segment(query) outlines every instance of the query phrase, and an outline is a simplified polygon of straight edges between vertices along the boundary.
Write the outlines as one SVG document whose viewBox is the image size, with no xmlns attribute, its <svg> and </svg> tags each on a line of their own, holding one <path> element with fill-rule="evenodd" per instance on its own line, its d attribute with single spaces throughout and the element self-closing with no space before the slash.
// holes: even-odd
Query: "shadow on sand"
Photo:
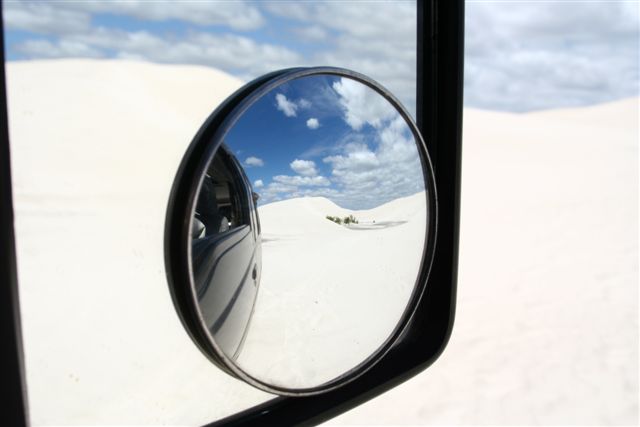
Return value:
<svg viewBox="0 0 640 427">
<path fill-rule="evenodd" d="M 380 221 L 382 222 L 361 223 L 350 225 L 346 227 L 352 230 L 376 230 L 394 227 L 403 224 L 407 223 L 407 221 Z"/>
</svg>

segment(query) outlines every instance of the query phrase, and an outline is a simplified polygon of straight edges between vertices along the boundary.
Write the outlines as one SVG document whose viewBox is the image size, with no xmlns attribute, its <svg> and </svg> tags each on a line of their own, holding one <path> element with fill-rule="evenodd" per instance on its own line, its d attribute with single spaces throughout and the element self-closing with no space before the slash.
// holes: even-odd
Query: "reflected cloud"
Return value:
<svg viewBox="0 0 640 427">
<path fill-rule="evenodd" d="M 342 78 L 333 84 L 333 88 L 339 96 L 339 102 L 341 107 L 344 112 L 344 120 L 356 131 L 360 130 L 364 124 L 368 124 L 378 129 L 382 123 L 398 114 L 389 102 L 376 92 L 364 85 L 354 80 Z"/>
<path fill-rule="evenodd" d="M 290 186 L 328 186 L 332 183 L 328 179 L 322 176 L 298 176 L 278 175 L 273 177 L 273 181 L 282 184 Z"/>
<path fill-rule="evenodd" d="M 320 124 L 317 118 L 311 118 L 307 120 L 306 124 L 308 128 L 313 129 L 317 129 L 320 125 Z"/>
<path fill-rule="evenodd" d="M 247 158 L 246 157 L 245 164 L 246 166 L 253 167 L 260 167 L 264 166 L 264 161 L 257 157 L 251 156 Z"/>
<path fill-rule="evenodd" d="M 228 139 L 249 152 L 255 153 L 268 160 L 270 167 L 260 170 L 260 176 L 251 176 L 252 169 L 246 171 L 253 180 L 271 177 L 263 182 L 259 204 L 263 205 L 275 201 L 306 196 L 323 196 L 346 209 L 368 209 L 424 190 L 422 168 L 414 138 L 407 123 L 389 101 L 369 86 L 352 79 L 333 75 L 315 75 L 289 81 L 255 103 L 237 125 L 243 135 L 234 136 L 232 131 Z M 303 117 L 302 110 L 305 105 L 314 116 Z"/>
<path fill-rule="evenodd" d="M 277 105 L 277 109 L 282 112 L 288 117 L 296 117 L 297 113 L 298 106 L 293 102 L 289 101 L 284 94 L 278 93 L 275 97 Z"/>
<path fill-rule="evenodd" d="M 319 174 L 316 168 L 315 162 L 309 160 L 305 160 L 295 159 L 290 165 L 291 169 L 300 175 L 307 176 L 315 176 Z"/>
</svg>

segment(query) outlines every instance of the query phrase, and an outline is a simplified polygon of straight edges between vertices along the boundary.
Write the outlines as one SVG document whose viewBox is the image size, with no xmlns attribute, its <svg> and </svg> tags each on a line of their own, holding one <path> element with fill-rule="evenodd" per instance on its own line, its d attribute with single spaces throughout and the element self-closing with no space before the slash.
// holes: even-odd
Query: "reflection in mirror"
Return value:
<svg viewBox="0 0 640 427">
<path fill-rule="evenodd" d="M 235 359 L 245 336 L 257 292 L 260 246 L 254 225 L 255 211 L 249 183 L 240 166 L 225 146 L 221 146 L 209 167 L 208 172 L 203 178 L 192 223 L 192 258 L 195 289 L 202 316 L 207 328 L 212 334 L 218 344 L 230 358 Z"/>
<path fill-rule="evenodd" d="M 412 300 L 426 243 L 428 202 L 422 159 L 411 127 L 396 108 L 377 91 L 353 78 L 329 74 L 319 74 L 292 79 L 251 100 L 223 137 L 220 146 L 202 179 L 192 220 L 191 258 L 194 286 L 201 317 L 216 346 L 237 369 L 261 383 L 287 389 L 312 389 L 336 380 L 374 356 L 396 331 Z"/>
</svg>

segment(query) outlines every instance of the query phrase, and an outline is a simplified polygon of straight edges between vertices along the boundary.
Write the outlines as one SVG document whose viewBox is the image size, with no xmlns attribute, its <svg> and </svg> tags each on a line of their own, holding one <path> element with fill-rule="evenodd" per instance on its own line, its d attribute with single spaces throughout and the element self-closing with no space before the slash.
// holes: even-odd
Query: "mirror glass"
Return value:
<svg viewBox="0 0 640 427">
<path fill-rule="evenodd" d="M 216 347 L 235 367 L 257 381 L 286 389 L 313 389 L 341 377 L 375 355 L 394 334 L 413 297 L 426 243 L 428 202 L 421 154 L 411 127 L 397 108 L 376 90 L 353 78 L 328 73 L 294 78 L 263 92 L 244 103 L 226 132 L 215 143 L 220 144 L 201 181 L 192 216 L 191 243 L 192 280 L 202 320 Z"/>
</svg>

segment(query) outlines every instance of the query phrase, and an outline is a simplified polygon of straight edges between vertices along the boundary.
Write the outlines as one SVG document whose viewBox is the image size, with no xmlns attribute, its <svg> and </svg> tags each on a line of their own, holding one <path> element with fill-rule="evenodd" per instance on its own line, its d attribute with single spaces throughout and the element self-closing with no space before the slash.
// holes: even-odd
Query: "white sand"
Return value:
<svg viewBox="0 0 640 427">
<path fill-rule="evenodd" d="M 364 211 L 348 211 L 321 197 L 292 199 L 259 207 L 263 233 L 263 272 L 253 319 L 238 363 L 246 371 L 261 379 L 287 387 L 306 388 L 319 385 L 335 378 L 359 364 L 376 351 L 393 332 L 411 296 L 419 269 L 424 241 L 426 218 L 426 194 L 422 192 Z M 352 214 L 361 222 L 351 228 L 326 220 L 326 214 L 343 217 Z"/>
<path fill-rule="evenodd" d="M 529 425 L 561 425 L 638 424 L 638 99 L 633 99 L 595 107 L 517 115 L 470 110 L 465 111 L 460 259 L 457 316 L 452 338 L 441 359 L 423 373 L 387 393 L 335 419 L 328 424 Z"/>
<path fill-rule="evenodd" d="M 33 424 L 166 424 L 199 425 L 273 397 L 235 380 L 210 363 L 193 344 L 180 323 L 170 297 L 164 271 L 163 248 L 164 221 L 169 192 L 178 165 L 188 143 L 211 110 L 242 83 L 236 79 L 204 67 L 162 66 L 133 62 L 73 60 L 8 64 L 9 109 L 15 201 L 18 262 L 29 402 Z"/>
<path fill-rule="evenodd" d="M 8 64 L 8 81 L 19 273 L 30 407 L 33 424 L 202 424 L 271 398 L 223 374 L 200 354 L 182 328 L 171 303 L 164 274 L 162 243 L 165 208 L 175 169 L 189 141 L 211 109 L 242 83 L 211 69 L 111 61 L 48 61 Z M 337 419 L 333 423 L 492 424 L 637 424 L 638 399 L 638 143 L 637 100 L 591 108 L 520 115 L 466 111 L 464 159 L 459 300 L 456 326 L 448 349 L 437 363 L 418 377 Z"/>
<path fill-rule="evenodd" d="M 196 67 L 162 66 L 134 62 L 67 60 L 8 64 L 8 78 L 19 273 L 30 409 L 33 424 L 203 424 L 274 397 L 229 377 L 205 359 L 188 338 L 174 311 L 164 273 L 163 232 L 166 204 L 176 168 L 190 140 L 211 110 L 242 83 L 214 70 Z M 424 233 L 424 195 L 420 194 L 364 212 L 343 211 L 326 199 L 303 199 L 271 204 L 261 209 L 265 240 L 263 282 L 255 333 L 248 339 L 244 354 L 260 356 L 272 352 L 271 375 L 288 372 L 291 378 L 305 379 L 312 386 L 329 379 L 361 360 L 381 344 L 390 333 L 412 289 Z M 351 230 L 328 221 L 324 216 L 353 213 L 366 225 L 368 219 L 399 221 L 400 225 L 376 230 Z M 315 374 L 302 376 L 309 359 L 328 343 L 332 350 L 317 361 Z M 318 324 L 316 338 L 309 346 L 297 338 L 308 331 L 299 320 L 304 314 L 307 324 Z M 294 307 L 285 312 L 288 317 L 270 316 L 270 306 Z M 327 265 L 317 265 L 323 255 L 341 270 L 338 278 Z M 355 310 L 350 302 L 365 294 L 368 303 Z M 375 319 L 377 327 L 372 331 L 356 315 Z M 302 247 L 308 247 L 308 237 L 315 239 L 308 256 L 300 256 Z M 306 285 L 295 293 L 281 287 L 293 283 Z M 289 345 L 278 349 L 280 334 L 287 334 Z M 354 329 L 362 336 L 358 346 L 353 345 Z M 349 354 L 333 350 L 349 346 Z M 264 342 L 265 326 L 272 340 Z M 284 358 L 294 369 L 285 369 Z M 268 299 L 270 294 L 287 298 Z"/>
</svg>

